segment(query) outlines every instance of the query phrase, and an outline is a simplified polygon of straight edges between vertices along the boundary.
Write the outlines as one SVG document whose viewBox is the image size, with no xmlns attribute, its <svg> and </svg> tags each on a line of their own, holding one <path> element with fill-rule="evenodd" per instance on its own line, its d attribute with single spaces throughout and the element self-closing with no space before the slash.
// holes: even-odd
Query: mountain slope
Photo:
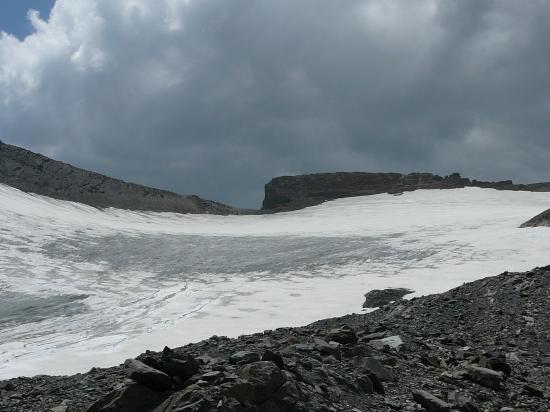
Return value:
<svg viewBox="0 0 550 412">
<path fill-rule="evenodd" d="M 521 227 L 531 227 L 550 226 L 550 209 L 549 209 L 545 211 L 532 218 L 521 225 Z"/>
<path fill-rule="evenodd" d="M 495 182 L 484 182 L 461 177 L 458 173 L 443 177 L 429 173 L 412 173 L 405 175 L 398 173 L 336 172 L 338 173 L 322 173 L 305 175 L 276 177 L 265 185 L 265 196 L 262 209 L 268 211 L 298 210 L 304 207 L 316 205 L 328 200 L 333 200 L 339 198 L 361 196 L 385 193 L 398 193 L 423 189 L 448 189 L 470 187 L 490 188 L 502 190 L 545 192 L 550 191 L 550 182 L 529 184 L 515 184 L 510 180 Z"/>
<path fill-rule="evenodd" d="M 240 210 L 220 203 L 203 199 L 195 195 L 187 196 L 131 183 L 79 168 L 15 146 L 0 142 L 0 182 L 24 191 L 38 194 L 57 199 L 78 202 L 101 208 L 112 207 L 131 210 L 144 210 L 162 212 L 228 214 L 238 214 Z"/>
</svg>

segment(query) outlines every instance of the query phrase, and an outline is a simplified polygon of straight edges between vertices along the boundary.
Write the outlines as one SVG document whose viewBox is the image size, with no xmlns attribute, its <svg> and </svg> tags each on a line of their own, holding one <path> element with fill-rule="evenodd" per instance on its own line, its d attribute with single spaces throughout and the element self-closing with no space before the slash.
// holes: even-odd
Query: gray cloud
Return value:
<svg viewBox="0 0 550 412">
<path fill-rule="evenodd" d="M 0 40 L 0 138 L 77 165 L 133 181 L 243 206 L 259 206 L 263 184 L 275 175 L 336 170 L 461 172 L 471 177 L 493 179 L 513 178 L 519 181 L 549 180 L 550 144 L 550 50 L 546 44 L 550 36 L 550 4 L 545 1 L 435 0 L 411 1 L 358 0 L 340 1 L 324 0 L 234 1 L 202 0 L 58 0 L 47 23 L 31 15 L 36 32 L 21 42 L 5 33 Z"/>
</svg>

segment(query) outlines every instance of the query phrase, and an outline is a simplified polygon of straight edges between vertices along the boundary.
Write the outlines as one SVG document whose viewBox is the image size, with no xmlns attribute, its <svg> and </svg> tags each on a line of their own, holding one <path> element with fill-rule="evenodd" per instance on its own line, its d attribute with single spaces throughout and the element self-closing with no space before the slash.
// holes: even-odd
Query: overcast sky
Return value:
<svg viewBox="0 0 550 412">
<path fill-rule="evenodd" d="M 471 178 L 512 179 L 520 182 L 550 180 L 550 1 L 424 0 L 57 0 L 47 19 L 47 11 L 28 13 L 29 35 L 2 22 L 0 44 L 0 139 L 82 167 L 136 182 L 243 206 L 260 206 L 264 184 L 274 175 L 337 171 L 430 171 L 446 174 L 457 171 Z M 0 15 L 10 8 L 2 1 Z"/>
</svg>

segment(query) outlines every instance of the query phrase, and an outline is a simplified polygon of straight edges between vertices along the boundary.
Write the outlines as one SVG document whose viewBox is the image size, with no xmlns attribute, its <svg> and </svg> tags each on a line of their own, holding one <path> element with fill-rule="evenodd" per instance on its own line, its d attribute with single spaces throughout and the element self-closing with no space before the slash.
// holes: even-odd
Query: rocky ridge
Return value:
<svg viewBox="0 0 550 412">
<path fill-rule="evenodd" d="M 371 195 L 384 193 L 397 194 L 407 191 L 412 191 L 420 189 L 448 189 L 468 187 L 493 188 L 499 190 L 530 191 L 550 191 L 550 182 L 529 184 L 515 184 L 510 180 L 494 182 L 486 182 L 464 178 L 457 173 L 444 177 L 428 173 L 413 173 L 405 175 L 398 173 L 336 172 L 338 173 L 324 173 L 304 175 L 276 177 L 265 185 L 265 194 L 262 209 L 269 212 L 275 212 L 298 209 L 319 204 L 325 201 L 347 197 Z"/>
<path fill-rule="evenodd" d="M 166 347 L 160 352 L 148 351 L 116 367 L 105 369 L 94 368 L 87 373 L 72 376 L 21 378 L 0 382 L 0 410 L 69 412 L 74 411 L 148 411 L 163 412 L 186 411 L 414 411 L 531 411 L 548 412 L 550 404 L 550 266 L 523 273 L 506 273 L 466 284 L 444 293 L 388 303 L 374 312 L 322 320 L 304 327 L 276 329 L 232 339 L 216 336 L 203 341 L 172 349 Z"/>
<path fill-rule="evenodd" d="M 523 228 L 528 227 L 541 227 L 543 226 L 550 227 L 550 209 L 547 210 L 532 218 L 526 222 L 519 226 Z"/>
<path fill-rule="evenodd" d="M 162 212 L 228 214 L 237 214 L 243 211 L 223 204 L 203 199 L 194 195 L 186 196 L 167 191 L 130 183 L 76 167 L 12 145 L 5 144 L 0 141 L 0 182 L 24 191 L 59 199 L 82 203 L 100 208 L 112 207 L 131 210 L 144 210 Z"/>
</svg>

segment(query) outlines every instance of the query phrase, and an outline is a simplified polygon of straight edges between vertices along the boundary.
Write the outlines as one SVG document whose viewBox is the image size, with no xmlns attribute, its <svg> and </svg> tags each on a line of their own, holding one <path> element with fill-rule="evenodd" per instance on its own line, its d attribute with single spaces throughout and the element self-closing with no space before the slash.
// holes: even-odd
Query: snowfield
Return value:
<svg viewBox="0 0 550 412">
<path fill-rule="evenodd" d="M 161 350 L 164 345 L 178 346 L 216 334 L 234 336 L 284 326 L 303 325 L 319 319 L 362 311 L 363 294 L 370 290 L 389 287 L 406 287 L 417 291 L 408 297 L 444 291 L 466 282 L 507 270 L 522 271 L 550 263 L 550 228 L 518 229 L 519 225 L 550 206 L 550 193 L 514 192 L 475 188 L 444 190 L 421 190 L 394 196 L 388 194 L 341 199 L 299 211 L 272 215 L 242 216 L 184 215 L 110 209 L 103 211 L 80 204 L 50 199 L 0 185 L 0 379 L 22 375 L 82 373 L 94 366 L 112 366 L 147 349 Z"/>
</svg>

